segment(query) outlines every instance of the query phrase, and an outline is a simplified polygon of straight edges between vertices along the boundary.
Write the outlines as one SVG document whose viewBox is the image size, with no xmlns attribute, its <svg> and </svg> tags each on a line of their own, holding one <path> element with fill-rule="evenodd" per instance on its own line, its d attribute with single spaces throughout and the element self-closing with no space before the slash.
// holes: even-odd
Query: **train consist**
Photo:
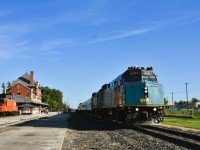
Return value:
<svg viewBox="0 0 200 150">
<path fill-rule="evenodd" d="M 0 98 L 0 115 L 4 115 L 3 116 L 11 114 L 18 114 L 18 108 L 16 104 L 16 101 L 14 100 L 4 98 Z"/>
<path fill-rule="evenodd" d="M 146 67 L 148 68 L 140 67 L 128 67 L 128 69 L 111 82 L 108 84 L 104 84 L 98 92 L 93 93 L 91 98 L 84 102 L 79 104 L 78 109 L 79 112 L 88 112 L 94 114 L 95 116 L 99 116 L 131 124 L 143 124 L 150 123 L 157 124 L 163 121 L 164 97 L 164 88 L 158 81 L 157 76 L 152 67 Z"/>
</svg>

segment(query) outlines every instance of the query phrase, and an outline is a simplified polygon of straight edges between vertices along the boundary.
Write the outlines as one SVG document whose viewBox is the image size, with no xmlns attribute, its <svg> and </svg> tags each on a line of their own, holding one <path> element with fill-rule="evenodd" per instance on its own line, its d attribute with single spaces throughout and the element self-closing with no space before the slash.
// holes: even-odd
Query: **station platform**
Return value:
<svg viewBox="0 0 200 150">
<path fill-rule="evenodd" d="M 34 118 L 38 118 L 38 120 L 36 121 L 31 122 L 23 124 L 22 126 L 17 124 L 13 126 L 14 127 L 10 130 L 0 133 L 1 138 L 0 143 L 0 149 L 3 150 L 11 150 L 15 149 L 24 150 L 56 150 L 61 150 L 66 131 L 66 128 L 68 123 L 68 119 L 71 115 L 67 113 L 63 113 L 53 112 L 54 113 L 45 114 L 41 114 L 27 115 L 11 117 L 1 118 L 0 120 L 1 124 L 0 126 L 2 126 L 9 123 L 14 123 L 21 120 L 23 121 L 27 119 Z"/>
<path fill-rule="evenodd" d="M 12 116 L 0 117 L 0 127 L 2 126 L 18 123 L 23 122 L 31 119 L 35 119 L 49 116 L 57 115 L 59 113 L 55 112 L 50 112 L 47 114 L 42 113 L 38 114 L 40 113 L 30 114 L 20 115 Z"/>
</svg>

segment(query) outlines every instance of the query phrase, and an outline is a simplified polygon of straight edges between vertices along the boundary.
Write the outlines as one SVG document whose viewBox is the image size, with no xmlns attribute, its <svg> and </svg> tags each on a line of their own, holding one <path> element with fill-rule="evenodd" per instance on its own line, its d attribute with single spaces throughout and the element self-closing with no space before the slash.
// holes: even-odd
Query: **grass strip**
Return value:
<svg viewBox="0 0 200 150">
<path fill-rule="evenodd" d="M 164 121 L 162 124 L 170 125 L 175 126 L 183 127 L 187 128 L 200 129 L 200 119 L 196 118 L 188 118 L 172 117 L 166 117 L 165 116 Z"/>
</svg>

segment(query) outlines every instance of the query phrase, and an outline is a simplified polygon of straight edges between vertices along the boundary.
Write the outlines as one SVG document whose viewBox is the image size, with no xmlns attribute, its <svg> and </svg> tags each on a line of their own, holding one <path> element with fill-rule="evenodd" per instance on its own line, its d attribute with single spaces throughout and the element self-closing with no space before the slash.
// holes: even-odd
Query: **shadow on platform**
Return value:
<svg viewBox="0 0 200 150">
<path fill-rule="evenodd" d="M 104 120 L 100 118 L 97 118 L 93 116 L 85 114 L 82 114 L 72 113 L 68 120 L 68 123 L 67 128 L 69 129 L 81 131 L 89 131 L 93 130 L 100 131 L 110 131 L 124 129 L 130 128 L 125 125 L 121 123 L 111 121 L 107 120 Z"/>
<path fill-rule="evenodd" d="M 68 123 L 67 122 L 70 115 L 71 114 L 65 113 L 60 113 L 62 114 L 58 114 L 53 116 L 46 116 L 41 118 L 28 121 L 14 125 L 15 126 L 20 127 L 24 126 L 28 127 L 26 126 L 35 127 L 56 128 L 66 128 Z"/>
</svg>

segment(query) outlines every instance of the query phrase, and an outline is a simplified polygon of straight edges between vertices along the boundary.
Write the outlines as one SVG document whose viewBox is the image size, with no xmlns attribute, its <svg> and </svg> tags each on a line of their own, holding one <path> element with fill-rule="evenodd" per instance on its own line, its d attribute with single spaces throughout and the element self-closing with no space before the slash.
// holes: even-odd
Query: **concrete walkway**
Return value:
<svg viewBox="0 0 200 150">
<path fill-rule="evenodd" d="M 0 150 L 11 150 L 15 149 L 20 150 L 60 150 L 62 146 L 62 144 L 65 134 L 67 124 L 67 120 L 69 116 L 69 114 L 56 114 L 58 115 L 48 116 L 39 120 L 28 124 L 24 126 L 20 126 L 15 128 L 14 129 L 0 134 L 1 138 L 0 143 Z"/>
<path fill-rule="evenodd" d="M 39 118 L 43 117 L 50 116 L 58 114 L 57 112 L 50 112 L 49 114 L 45 114 L 44 113 L 42 114 L 41 114 L 37 113 L 39 114 L 25 115 L 10 116 L 4 117 L 0 117 L 0 127 L 4 125 L 6 125 L 19 122 L 28 120 L 32 118 Z"/>
</svg>

